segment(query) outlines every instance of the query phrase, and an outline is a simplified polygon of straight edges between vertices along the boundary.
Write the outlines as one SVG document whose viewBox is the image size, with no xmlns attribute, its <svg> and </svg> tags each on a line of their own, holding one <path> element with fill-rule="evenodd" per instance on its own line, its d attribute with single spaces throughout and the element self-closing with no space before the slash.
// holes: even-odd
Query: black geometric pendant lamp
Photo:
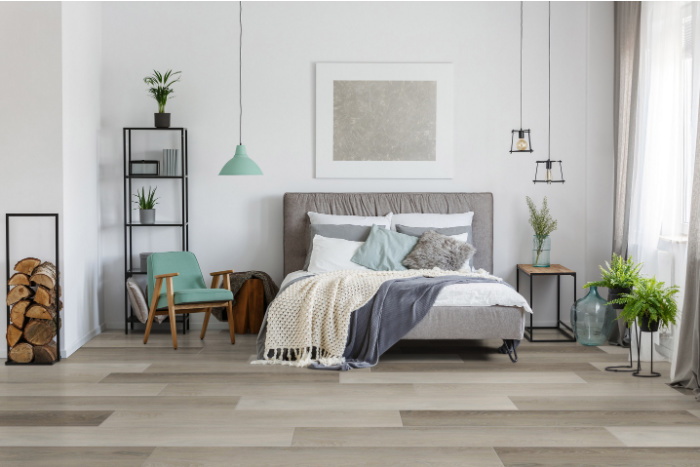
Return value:
<svg viewBox="0 0 700 467">
<path fill-rule="evenodd" d="M 520 127 L 516 130 L 512 130 L 511 141 L 511 146 L 510 153 L 532 153 L 533 151 L 530 138 L 530 129 L 523 129 L 522 121 L 523 109 L 523 14 L 524 2 L 520 1 L 520 6 Z"/>
<path fill-rule="evenodd" d="M 561 160 L 551 160 L 551 2 L 548 2 L 548 24 L 549 28 L 548 39 L 549 43 L 548 60 L 548 111 L 549 115 L 548 143 L 548 160 L 536 161 L 536 169 L 533 183 L 545 183 L 549 184 L 556 183 L 564 183 L 563 169 Z M 542 178 L 538 178 L 540 165 L 544 165 L 543 169 Z M 555 164 L 558 164 L 558 173 L 556 173 Z"/>
</svg>

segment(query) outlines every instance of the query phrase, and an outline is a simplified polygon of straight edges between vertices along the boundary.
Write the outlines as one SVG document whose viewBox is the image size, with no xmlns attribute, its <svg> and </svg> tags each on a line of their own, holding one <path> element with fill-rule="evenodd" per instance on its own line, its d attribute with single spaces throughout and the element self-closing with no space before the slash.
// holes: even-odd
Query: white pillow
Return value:
<svg viewBox="0 0 700 467">
<path fill-rule="evenodd" d="M 341 215 L 336 215 L 313 212 L 308 212 L 308 214 L 311 224 L 328 224 L 341 225 L 346 224 L 362 226 L 366 226 L 379 225 L 389 229 L 392 224 L 392 214 L 391 212 L 384 216 L 363 216 Z"/>
<path fill-rule="evenodd" d="M 330 238 L 323 237 L 319 235 L 315 235 L 313 241 L 313 248 L 308 267 L 308 271 L 314 273 L 319 273 L 343 270 L 369 270 L 368 268 L 352 262 L 351 259 L 359 248 L 365 242 L 358 242 L 340 239 Z"/>
<path fill-rule="evenodd" d="M 391 229 L 396 230 L 396 224 L 412 227 L 431 227 L 440 228 L 449 227 L 468 226 L 472 225 L 473 212 L 468 212 L 464 213 L 452 214 L 418 213 L 394 214 L 391 219 Z"/>
</svg>

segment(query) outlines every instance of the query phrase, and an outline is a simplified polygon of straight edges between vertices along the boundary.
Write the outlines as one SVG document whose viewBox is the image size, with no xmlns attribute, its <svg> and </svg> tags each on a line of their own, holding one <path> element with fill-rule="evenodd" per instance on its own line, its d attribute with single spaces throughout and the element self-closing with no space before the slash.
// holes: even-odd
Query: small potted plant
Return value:
<svg viewBox="0 0 700 467">
<path fill-rule="evenodd" d="M 181 78 L 173 79 L 182 72 L 172 72 L 172 70 L 162 73 L 154 70 L 153 75 L 144 78 L 144 82 L 150 86 L 148 93 L 158 102 L 158 112 L 154 114 L 156 128 L 170 128 L 170 113 L 165 113 L 165 107 L 169 96 L 173 94 L 173 90 L 170 86 L 179 81 Z"/>
<path fill-rule="evenodd" d="M 526 197 L 526 201 L 530 212 L 529 222 L 534 231 L 532 265 L 536 267 L 550 267 L 550 257 L 551 241 L 549 235 L 557 229 L 557 221 L 552 218 L 548 206 L 546 195 L 543 200 L 542 208 L 538 209 L 534 202 L 530 197 Z"/>
<path fill-rule="evenodd" d="M 605 287 L 609 289 L 609 294 L 608 298 L 614 309 L 621 309 L 625 306 L 613 302 L 623 294 L 630 294 L 636 282 L 640 280 L 640 271 L 643 264 L 635 264 L 632 257 L 626 260 L 621 256 L 613 253 L 612 262 L 606 262 L 606 269 L 600 266 L 601 274 L 601 280 L 587 283 L 583 288 L 596 287 Z"/>
<path fill-rule="evenodd" d="M 642 332 L 656 332 L 660 326 L 666 326 L 676 323 L 677 305 L 673 296 L 678 292 L 678 286 L 666 287 L 664 282 L 658 281 L 654 278 L 643 278 L 637 281 L 632 293 L 624 293 L 612 302 L 625 305 L 618 319 L 624 319 L 630 327 L 636 320 Z"/>
<path fill-rule="evenodd" d="M 149 190 L 146 194 L 144 187 L 133 196 L 137 198 L 137 200 L 133 202 L 138 205 L 139 213 L 139 219 L 141 224 L 155 224 L 155 207 L 159 198 L 155 198 L 157 187 L 151 190 L 149 185 Z"/>
</svg>

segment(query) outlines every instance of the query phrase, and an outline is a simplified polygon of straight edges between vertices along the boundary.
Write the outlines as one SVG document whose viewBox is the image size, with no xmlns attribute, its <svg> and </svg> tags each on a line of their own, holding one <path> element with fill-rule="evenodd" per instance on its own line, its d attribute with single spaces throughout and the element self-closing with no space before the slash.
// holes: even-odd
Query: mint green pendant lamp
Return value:
<svg viewBox="0 0 700 467">
<path fill-rule="evenodd" d="M 239 107 L 240 111 L 239 126 L 239 145 L 237 145 L 234 156 L 224 165 L 219 174 L 220 175 L 262 175 L 262 170 L 253 160 L 248 157 L 246 149 L 242 142 L 242 117 L 243 113 L 242 106 L 242 36 L 243 32 L 242 17 L 242 2 L 239 2 L 239 22 L 240 26 L 239 49 Z"/>
</svg>

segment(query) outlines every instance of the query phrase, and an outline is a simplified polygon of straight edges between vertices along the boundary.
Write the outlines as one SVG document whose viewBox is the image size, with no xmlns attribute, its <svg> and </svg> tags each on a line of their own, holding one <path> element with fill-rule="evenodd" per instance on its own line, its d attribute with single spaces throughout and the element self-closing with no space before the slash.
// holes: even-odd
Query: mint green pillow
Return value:
<svg viewBox="0 0 700 467">
<path fill-rule="evenodd" d="M 414 247 L 418 241 L 418 238 L 408 235 L 396 232 L 373 225 L 369 235 L 365 242 L 352 257 L 350 261 L 376 271 L 387 271 L 406 270 L 406 267 L 402 265 L 402 261 Z"/>
</svg>

